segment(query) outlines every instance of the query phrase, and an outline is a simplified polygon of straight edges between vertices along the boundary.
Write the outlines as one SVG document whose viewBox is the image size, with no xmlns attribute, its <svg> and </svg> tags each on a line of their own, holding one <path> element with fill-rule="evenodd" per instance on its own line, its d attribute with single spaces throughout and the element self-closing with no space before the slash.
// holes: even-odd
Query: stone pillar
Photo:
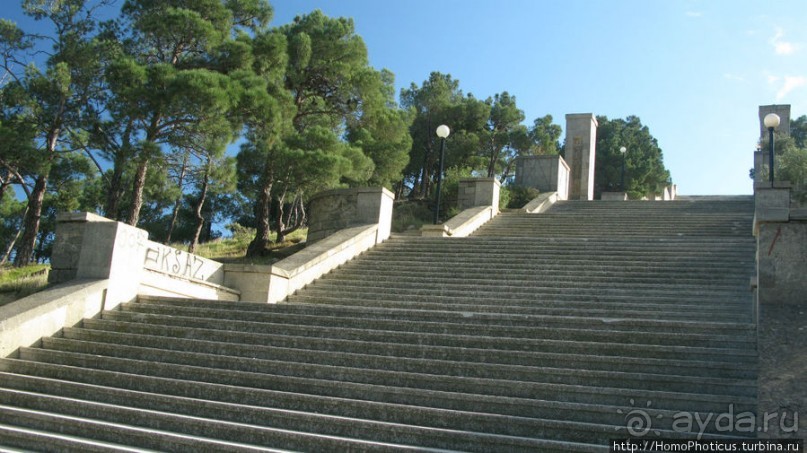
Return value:
<svg viewBox="0 0 807 453">
<path fill-rule="evenodd" d="M 565 158 L 570 168 L 569 200 L 594 200 L 594 180 L 596 136 L 597 122 L 593 114 L 587 113 L 583 114 L 566 114 L 566 129 Z"/>
<path fill-rule="evenodd" d="M 51 260 L 52 271 L 49 276 L 49 283 L 59 283 L 74 279 L 109 279 L 109 284 L 104 304 L 106 309 L 113 308 L 123 302 L 134 300 L 138 293 L 146 251 L 148 235 L 146 231 L 90 213 L 65 213 L 57 215 L 56 239 Z"/>
<path fill-rule="evenodd" d="M 495 178 L 468 178 L 459 180 L 458 209 L 461 211 L 470 208 L 480 206 L 490 206 L 495 210 L 493 211 L 498 213 L 500 189 L 501 183 Z"/>
<path fill-rule="evenodd" d="M 569 186 L 569 166 L 561 156 L 557 155 L 549 155 L 547 156 L 530 156 L 520 157 L 516 159 L 515 183 L 517 186 L 535 188 L 544 193 L 549 192 L 556 192 L 559 200 L 564 200 L 568 199 Z"/>
<path fill-rule="evenodd" d="M 791 106 L 787 104 L 782 105 L 765 105 L 759 106 L 760 139 L 766 138 L 768 134 L 767 128 L 765 128 L 763 120 L 766 115 L 770 113 L 774 113 L 778 115 L 781 121 L 779 126 L 776 130 L 779 134 L 790 135 L 790 114 Z"/>
<path fill-rule="evenodd" d="M 313 196 L 309 203 L 310 220 L 306 244 L 312 244 L 340 230 L 354 226 L 372 224 L 379 224 L 377 242 L 381 242 L 390 236 L 394 194 L 383 187 L 370 188 L 339 189 L 322 192 Z"/>
</svg>

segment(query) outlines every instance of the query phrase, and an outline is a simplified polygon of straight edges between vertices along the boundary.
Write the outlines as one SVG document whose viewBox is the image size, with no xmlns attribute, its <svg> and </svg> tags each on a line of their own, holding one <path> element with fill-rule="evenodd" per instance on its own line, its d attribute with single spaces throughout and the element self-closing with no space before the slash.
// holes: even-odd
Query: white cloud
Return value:
<svg viewBox="0 0 807 453">
<path fill-rule="evenodd" d="M 796 89 L 807 85 L 807 77 L 803 76 L 785 76 L 781 87 L 777 92 L 776 97 L 777 101 L 784 99 L 790 92 Z"/>
<path fill-rule="evenodd" d="M 684 14 L 686 14 L 686 16 L 696 18 L 701 17 L 703 16 L 703 12 L 699 11 L 688 11 Z"/>
<path fill-rule="evenodd" d="M 784 32 L 782 28 L 777 27 L 775 35 L 771 38 L 770 43 L 774 48 L 776 55 L 790 55 L 794 53 L 799 49 L 799 45 L 795 43 L 783 40 L 784 36 Z"/>
<path fill-rule="evenodd" d="M 724 79 L 732 81 L 737 81 L 742 82 L 746 81 L 744 77 L 740 75 L 731 73 L 724 73 L 723 75 Z"/>
</svg>

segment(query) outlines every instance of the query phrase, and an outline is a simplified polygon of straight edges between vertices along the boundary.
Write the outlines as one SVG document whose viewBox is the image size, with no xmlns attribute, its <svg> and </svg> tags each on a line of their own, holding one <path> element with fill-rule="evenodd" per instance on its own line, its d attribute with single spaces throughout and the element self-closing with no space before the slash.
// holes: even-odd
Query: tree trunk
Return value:
<svg viewBox="0 0 807 453">
<path fill-rule="evenodd" d="M 274 243 L 282 243 L 285 239 L 285 232 L 284 234 L 285 226 L 283 216 L 284 211 L 284 207 L 286 192 L 285 192 L 278 198 L 277 202 L 276 225 L 276 229 L 277 235 Z"/>
<path fill-rule="evenodd" d="M 3 255 L 0 259 L 0 265 L 5 264 L 8 260 L 14 247 L 20 236 L 23 228 L 20 228 L 15 235 L 15 237 L 11 240 L 6 249 Z M 24 219 L 27 215 L 29 208 L 27 205 L 22 216 Z"/>
<path fill-rule="evenodd" d="M 432 163 L 430 158 L 432 153 L 431 151 L 431 147 L 428 145 L 424 151 L 424 158 L 423 167 L 420 176 L 418 195 L 420 198 L 424 198 L 428 197 L 431 176 L 429 172 Z M 414 189 L 412 193 L 415 193 Z"/>
<path fill-rule="evenodd" d="M 503 172 L 500 178 L 500 181 L 503 185 L 509 176 L 509 174 L 512 168 L 512 165 L 514 161 L 514 159 L 508 163 Z"/>
<path fill-rule="evenodd" d="M 298 193 L 288 211 L 288 214 L 284 222 L 282 219 L 282 203 L 278 215 L 278 226 L 276 243 L 280 243 L 283 242 L 288 234 L 290 234 L 300 228 L 306 219 L 305 210 L 302 199 L 302 194 Z"/>
<path fill-rule="evenodd" d="M 39 228 L 44 197 L 47 187 L 47 175 L 40 175 L 36 180 L 33 190 L 29 199 L 28 206 L 22 227 L 23 231 L 22 238 L 13 264 L 17 267 L 22 267 L 29 264 L 32 260 Z"/>
<path fill-rule="evenodd" d="M 109 181 L 109 185 L 104 211 L 106 217 L 113 220 L 121 220 L 120 205 L 120 201 L 124 193 L 123 182 L 123 174 L 130 155 L 131 147 L 130 141 L 131 137 L 132 121 L 130 118 L 122 137 L 122 144 L 117 148 L 113 141 L 104 135 L 106 141 L 109 146 L 116 150 L 114 157 L 112 172 L 112 176 Z"/>
<path fill-rule="evenodd" d="M 122 184 L 124 168 L 126 161 L 125 156 L 119 152 L 115 157 L 105 204 L 104 211 L 106 217 L 113 220 L 120 220 L 120 201 L 123 191 Z"/>
<path fill-rule="evenodd" d="M 197 222 L 193 238 L 189 247 L 188 252 L 193 253 L 198 245 L 200 236 L 203 228 L 205 219 L 202 215 L 202 209 L 205 202 L 209 185 L 208 178 L 209 180 L 210 160 L 208 157 L 199 198 L 199 199 L 195 206 L 194 210 Z"/>
<path fill-rule="evenodd" d="M 495 167 L 500 153 L 497 149 L 495 141 L 491 138 L 489 145 L 490 147 L 490 155 L 487 172 L 487 177 L 492 179 L 495 175 Z"/>
<path fill-rule="evenodd" d="M 246 256 L 248 257 L 259 256 L 263 254 L 269 241 L 270 229 L 270 218 L 271 196 L 274 178 L 271 155 L 266 158 L 262 180 L 262 186 L 256 202 L 256 233 L 255 237 L 248 246 Z"/>
<path fill-rule="evenodd" d="M 128 224 L 136 227 L 139 220 L 140 211 L 143 204 L 143 193 L 145 185 L 149 162 L 149 158 L 144 155 L 139 162 L 134 180 L 132 192 L 133 198 L 128 217 Z"/>
<path fill-rule="evenodd" d="M 187 150 L 183 157 L 183 161 L 178 179 L 179 195 L 175 201 L 171 220 L 166 237 L 165 242 L 167 246 L 170 242 L 175 227 L 182 198 L 182 188 L 187 167 L 187 165 L 190 153 Z"/>
</svg>

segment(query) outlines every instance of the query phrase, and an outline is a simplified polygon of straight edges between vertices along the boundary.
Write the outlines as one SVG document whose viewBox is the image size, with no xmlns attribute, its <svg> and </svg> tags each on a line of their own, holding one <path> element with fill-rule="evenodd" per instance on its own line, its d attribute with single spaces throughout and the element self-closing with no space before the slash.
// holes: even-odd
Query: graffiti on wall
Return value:
<svg viewBox="0 0 807 453">
<path fill-rule="evenodd" d="M 205 275 L 204 268 L 206 260 L 198 256 L 177 249 L 149 241 L 145 256 L 144 267 L 161 272 L 184 278 L 200 280 L 205 280 Z"/>
</svg>

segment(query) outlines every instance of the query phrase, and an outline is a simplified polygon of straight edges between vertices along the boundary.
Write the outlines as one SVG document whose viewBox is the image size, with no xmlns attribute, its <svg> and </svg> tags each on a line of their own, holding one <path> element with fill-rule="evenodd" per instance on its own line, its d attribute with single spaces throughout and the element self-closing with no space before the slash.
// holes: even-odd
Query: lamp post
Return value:
<svg viewBox="0 0 807 453">
<path fill-rule="evenodd" d="M 769 178 L 772 188 L 775 180 L 774 173 L 774 152 L 775 148 L 774 141 L 774 129 L 778 127 L 780 123 L 780 117 L 774 113 L 769 113 L 764 118 L 763 122 L 765 127 L 768 128 L 769 134 Z"/>
<path fill-rule="evenodd" d="M 441 151 L 439 161 L 439 171 L 437 176 L 436 205 L 434 215 L 434 224 L 439 224 L 439 217 L 441 198 L 441 194 L 442 176 L 444 169 L 445 145 L 445 141 L 450 133 L 449 127 L 445 125 L 441 125 L 437 127 L 436 132 L 437 136 L 441 138 Z"/>
<path fill-rule="evenodd" d="M 627 150 L 625 146 L 621 146 L 619 150 L 622 156 L 621 178 L 621 191 L 625 193 L 625 160 L 626 152 Z"/>
</svg>

